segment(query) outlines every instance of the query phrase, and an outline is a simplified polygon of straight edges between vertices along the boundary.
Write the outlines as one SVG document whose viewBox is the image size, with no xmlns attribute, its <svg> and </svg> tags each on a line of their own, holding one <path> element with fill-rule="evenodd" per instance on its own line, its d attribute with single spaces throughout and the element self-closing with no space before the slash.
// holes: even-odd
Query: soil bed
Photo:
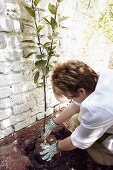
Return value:
<svg viewBox="0 0 113 170">
<path fill-rule="evenodd" d="M 39 149 L 40 143 L 39 139 L 38 141 L 37 141 L 25 149 L 25 151 L 31 162 L 31 164 L 28 168 L 28 170 L 113 170 L 113 167 L 109 167 L 96 164 L 95 164 L 91 158 L 85 150 L 78 149 L 71 151 L 66 152 L 62 152 L 59 154 L 55 155 L 51 161 L 47 162 L 48 161 L 43 161 L 40 156 L 39 153 L 40 147 Z M 63 139 L 67 137 L 71 134 L 64 126 L 60 126 L 60 127 L 56 129 L 52 132 L 52 136 L 53 134 L 57 140 L 59 140 Z"/>
</svg>

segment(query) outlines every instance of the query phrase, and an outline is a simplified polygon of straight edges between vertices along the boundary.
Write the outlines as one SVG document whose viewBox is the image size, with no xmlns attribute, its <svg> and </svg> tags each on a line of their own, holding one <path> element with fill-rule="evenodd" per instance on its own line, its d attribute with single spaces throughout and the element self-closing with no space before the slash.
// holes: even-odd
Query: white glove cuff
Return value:
<svg viewBox="0 0 113 170">
<path fill-rule="evenodd" d="M 58 141 L 56 141 L 56 146 L 57 152 L 60 152 L 61 150 L 58 146 Z"/>
<path fill-rule="evenodd" d="M 55 125 L 60 125 L 55 122 L 55 118 L 52 118 L 52 122 L 53 121 Z"/>
</svg>

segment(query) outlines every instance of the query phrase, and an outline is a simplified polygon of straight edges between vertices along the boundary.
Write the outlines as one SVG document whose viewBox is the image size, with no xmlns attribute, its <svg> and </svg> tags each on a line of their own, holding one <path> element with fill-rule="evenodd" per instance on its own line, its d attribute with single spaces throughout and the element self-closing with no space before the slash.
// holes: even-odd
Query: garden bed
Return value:
<svg viewBox="0 0 113 170">
<path fill-rule="evenodd" d="M 85 150 L 77 149 L 72 151 L 64 152 L 64 151 L 59 154 L 55 155 L 52 160 L 48 162 L 42 160 L 40 154 L 39 155 L 41 139 L 40 138 L 40 131 L 39 131 L 41 123 L 42 122 L 38 123 L 15 134 L 13 134 L 12 139 L 10 135 L 5 142 L 1 141 L 2 146 L 0 148 L 0 170 L 113 170 L 113 167 L 111 168 L 104 166 L 96 164 L 93 161 Z M 60 126 L 54 130 L 51 134 L 50 136 L 55 137 L 55 139 L 59 140 L 60 139 L 61 140 L 67 137 L 72 133 L 63 126 Z"/>
<path fill-rule="evenodd" d="M 31 164 L 28 168 L 28 170 L 108 170 L 112 169 L 106 166 L 99 165 L 94 163 L 90 156 L 88 154 L 85 150 L 78 149 L 66 152 L 63 152 L 54 156 L 52 160 L 48 162 L 42 160 L 40 155 L 39 154 L 40 146 L 39 148 L 40 143 L 39 139 L 35 144 L 30 147 L 32 148 L 26 148 L 26 153 L 29 158 L 31 162 Z M 52 134 L 58 141 L 59 139 L 61 140 L 67 137 L 71 134 L 71 132 L 67 130 L 64 126 L 60 126 L 52 132 Z"/>
</svg>

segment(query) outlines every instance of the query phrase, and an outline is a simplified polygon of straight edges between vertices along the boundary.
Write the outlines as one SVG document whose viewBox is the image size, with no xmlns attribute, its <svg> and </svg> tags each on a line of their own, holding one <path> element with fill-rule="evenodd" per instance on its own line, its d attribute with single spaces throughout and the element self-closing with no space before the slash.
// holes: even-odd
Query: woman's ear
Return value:
<svg viewBox="0 0 113 170">
<path fill-rule="evenodd" d="M 83 88 L 79 88 L 77 91 L 78 94 L 80 95 L 80 94 L 84 96 L 86 95 L 86 90 Z"/>
</svg>

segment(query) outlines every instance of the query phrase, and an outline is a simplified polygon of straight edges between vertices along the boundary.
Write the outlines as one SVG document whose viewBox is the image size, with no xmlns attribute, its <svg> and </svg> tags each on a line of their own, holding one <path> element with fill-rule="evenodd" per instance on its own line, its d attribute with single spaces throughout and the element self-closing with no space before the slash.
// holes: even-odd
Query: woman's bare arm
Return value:
<svg viewBox="0 0 113 170">
<path fill-rule="evenodd" d="M 58 143 L 58 148 L 61 150 L 65 151 L 69 151 L 75 149 L 76 147 L 72 144 L 71 137 L 70 136 L 62 140 L 59 140 Z"/>
<path fill-rule="evenodd" d="M 73 102 L 73 103 L 70 104 L 65 110 L 60 113 L 58 117 L 56 117 L 55 122 L 57 124 L 59 124 L 63 123 L 71 118 L 74 114 L 79 112 L 80 110 L 80 106 L 79 106 Z"/>
</svg>

